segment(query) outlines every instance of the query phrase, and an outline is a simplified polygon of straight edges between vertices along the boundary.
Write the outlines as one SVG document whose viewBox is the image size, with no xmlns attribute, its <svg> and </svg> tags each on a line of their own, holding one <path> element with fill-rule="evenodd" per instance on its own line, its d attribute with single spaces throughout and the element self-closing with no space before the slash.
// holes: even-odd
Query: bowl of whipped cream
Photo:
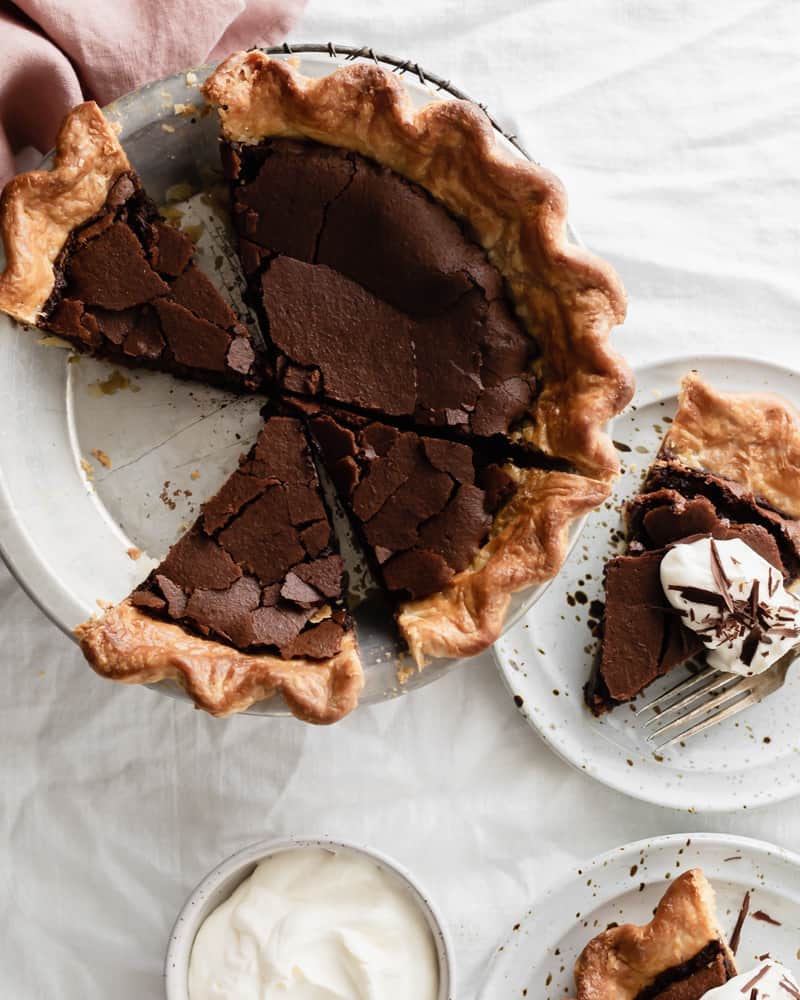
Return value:
<svg viewBox="0 0 800 1000">
<path fill-rule="evenodd" d="M 277 997 L 300 1000 L 451 1000 L 455 986 L 453 955 L 447 931 L 433 904 L 413 876 L 394 861 L 368 847 L 321 837 L 259 842 L 243 849 L 216 866 L 191 893 L 173 925 L 164 966 L 166 1000 L 245 1000 L 252 997 Z"/>
</svg>

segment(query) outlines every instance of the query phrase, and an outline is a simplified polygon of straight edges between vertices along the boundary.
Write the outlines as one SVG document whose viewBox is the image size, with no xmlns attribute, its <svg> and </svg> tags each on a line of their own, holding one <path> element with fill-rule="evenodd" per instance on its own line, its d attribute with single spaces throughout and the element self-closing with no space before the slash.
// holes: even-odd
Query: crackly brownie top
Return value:
<svg viewBox="0 0 800 1000">
<path fill-rule="evenodd" d="M 255 386 L 259 379 L 256 351 L 247 330 L 209 280 L 192 262 L 194 246 L 190 238 L 162 220 L 133 172 L 124 174 L 113 185 L 101 215 L 73 232 L 56 266 L 56 287 L 45 308 L 45 327 L 94 352 L 183 374 L 200 371 L 223 383 Z"/>
<path fill-rule="evenodd" d="M 304 656 L 325 660 L 339 651 L 345 627 L 349 627 L 345 614 L 334 607 L 342 595 L 343 562 L 338 552 L 301 422 L 294 418 L 274 416 L 268 419 L 253 447 L 218 493 L 204 505 L 201 516 L 131 598 L 135 605 L 157 616 L 174 619 L 205 635 L 212 635 L 243 650 L 276 646 L 283 657 Z"/>
<path fill-rule="evenodd" d="M 493 511 L 514 492 L 514 482 L 497 464 L 476 468 L 475 451 L 465 444 L 428 437 L 343 413 L 321 412 L 311 418 L 310 427 L 325 464 L 358 527 L 388 589 L 418 598 L 442 589 L 455 574 L 466 568 L 489 533 Z"/>
<path fill-rule="evenodd" d="M 274 378 L 288 391 L 315 394 L 395 417 L 411 416 L 417 423 L 451 427 L 483 437 L 504 433 L 530 409 L 535 386 L 530 367 L 535 344 L 518 323 L 505 296 L 502 278 L 481 249 L 446 210 L 420 187 L 355 153 L 310 142 L 272 139 L 255 146 L 228 145 L 225 170 L 234 182 L 233 211 L 251 295 L 273 349 Z"/>
</svg>

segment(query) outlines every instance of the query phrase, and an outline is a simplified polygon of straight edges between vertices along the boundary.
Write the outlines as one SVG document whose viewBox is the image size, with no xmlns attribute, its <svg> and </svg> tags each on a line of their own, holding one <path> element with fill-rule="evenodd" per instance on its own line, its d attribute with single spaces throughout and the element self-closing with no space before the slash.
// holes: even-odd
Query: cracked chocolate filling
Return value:
<svg viewBox="0 0 800 1000">
<path fill-rule="evenodd" d="M 695 956 L 683 964 L 669 968 L 657 976 L 655 980 L 637 994 L 634 1000 L 699 1000 L 711 989 L 724 984 L 735 975 L 735 971 L 731 966 L 720 940 L 710 942 Z"/>
<path fill-rule="evenodd" d="M 442 589 L 455 575 L 466 568 L 488 536 L 494 510 L 514 493 L 514 480 L 496 464 L 482 464 L 480 453 L 466 444 L 432 438 L 328 407 L 310 416 L 309 427 L 324 464 L 334 482 L 375 569 L 388 590 L 403 597 L 420 598 Z"/>
<path fill-rule="evenodd" d="M 718 508 L 707 495 L 696 491 L 688 497 L 675 488 L 659 488 L 632 499 L 626 511 L 629 539 L 628 553 L 611 559 L 605 566 L 605 612 L 598 631 L 603 641 L 585 692 L 586 703 L 597 716 L 633 698 L 657 678 L 702 652 L 705 647 L 697 633 L 684 626 L 663 592 L 660 580 L 660 563 L 669 545 L 707 534 L 718 540 L 739 538 L 779 570 L 784 578 L 790 577 L 779 546 L 780 532 L 771 533 L 753 508 L 739 500 L 733 505 L 721 502 Z M 651 473 L 646 483 L 656 486 L 660 481 Z"/>
<path fill-rule="evenodd" d="M 82 349 L 124 364 L 153 368 L 231 388 L 252 389 L 260 385 L 263 364 L 258 361 L 260 349 L 209 280 L 193 263 L 194 245 L 189 237 L 165 223 L 143 190 L 135 173 L 122 174 L 112 187 L 103 210 L 94 219 L 73 231 L 55 266 L 55 288 L 44 308 L 44 327 Z"/>
<path fill-rule="evenodd" d="M 254 446 L 215 496 L 206 503 L 196 523 L 171 549 L 166 557 L 131 597 L 133 604 L 149 614 L 179 622 L 184 627 L 247 651 L 275 648 L 285 658 L 300 656 L 325 660 L 340 651 L 344 631 L 352 626 L 342 604 L 343 568 L 301 420 L 276 415 L 268 418 Z"/>
<path fill-rule="evenodd" d="M 226 144 L 223 159 L 232 187 L 234 221 L 240 238 L 240 255 L 248 280 L 250 302 L 257 311 L 271 352 L 271 378 L 288 392 L 319 396 L 391 417 L 480 437 L 505 434 L 529 411 L 537 387 L 531 368 L 536 343 L 521 327 L 505 295 L 503 280 L 484 252 L 445 209 L 417 185 L 355 153 L 310 142 L 270 138 L 255 146 Z"/>
</svg>

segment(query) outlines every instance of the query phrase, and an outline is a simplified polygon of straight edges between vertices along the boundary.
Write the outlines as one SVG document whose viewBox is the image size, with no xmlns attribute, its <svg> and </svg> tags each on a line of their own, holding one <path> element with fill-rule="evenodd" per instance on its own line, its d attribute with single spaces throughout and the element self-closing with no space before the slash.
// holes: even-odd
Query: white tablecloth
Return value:
<svg viewBox="0 0 800 1000">
<path fill-rule="evenodd" d="M 800 842 L 800 803 L 720 818 L 659 810 L 609 791 L 555 759 L 517 713 L 488 654 L 409 698 L 364 710 L 329 730 L 255 717 L 220 722 L 145 690 L 100 682 L 3 569 L 0 573 L 0 641 L 5 652 L 0 673 L 0 997 L 138 1000 L 160 996 L 162 955 L 172 920 L 190 887 L 219 859 L 250 841 L 278 835 L 322 832 L 371 844 L 403 861 L 427 884 L 449 923 L 457 948 L 459 997 L 474 997 L 491 953 L 541 890 L 581 859 L 625 842 L 677 830 L 733 831 L 796 848 Z M 563 177 L 571 194 L 572 217 L 588 245 L 617 265 L 631 297 L 629 320 L 615 340 L 633 363 L 694 351 L 741 352 L 793 362 L 800 304 L 799 106 L 800 84 L 800 7 L 793 1 L 594 0 L 593 4 L 543 0 L 317 2 L 294 31 L 292 40 L 362 43 L 416 60 L 516 119 L 533 153 Z"/>
</svg>

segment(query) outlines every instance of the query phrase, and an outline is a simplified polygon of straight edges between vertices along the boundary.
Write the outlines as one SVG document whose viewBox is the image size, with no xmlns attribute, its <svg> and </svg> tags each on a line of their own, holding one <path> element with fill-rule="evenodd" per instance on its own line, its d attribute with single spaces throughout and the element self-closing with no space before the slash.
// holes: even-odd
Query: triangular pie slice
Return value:
<svg viewBox="0 0 800 1000">
<path fill-rule="evenodd" d="M 416 108 L 395 75 L 370 64 L 353 64 L 321 78 L 305 77 L 287 62 L 254 51 L 232 55 L 204 83 L 203 94 L 218 109 L 222 125 L 224 168 L 231 183 L 232 211 L 240 239 L 240 257 L 270 351 L 271 376 L 282 390 L 371 411 L 377 418 L 439 428 L 450 436 L 503 437 L 562 460 L 592 479 L 611 480 L 619 464 L 603 425 L 631 399 L 632 374 L 609 344 L 609 330 L 624 317 L 625 295 L 612 269 L 566 239 L 566 198 L 558 180 L 535 164 L 506 156 L 497 146 L 494 129 L 482 111 L 468 101 L 449 101 Z"/>
<path fill-rule="evenodd" d="M 715 893 L 700 869 L 694 869 L 684 873 L 672 883 L 660 902 L 650 923 L 642 926 L 627 924 L 613 927 L 592 939 L 578 958 L 575 968 L 577 1000 L 699 1000 L 711 990 L 722 985 L 736 975 L 735 960 L 715 916 Z"/>
<path fill-rule="evenodd" d="M 626 507 L 627 552 L 610 560 L 605 567 L 605 610 L 600 626 L 602 643 L 586 693 L 587 705 L 598 715 L 632 699 L 658 677 L 704 651 L 704 643 L 673 611 L 660 582 L 660 565 L 669 545 L 707 534 L 718 540 L 739 538 L 776 568 L 787 585 L 800 577 L 800 415 L 788 402 L 772 395 L 717 392 L 694 371 L 683 378 L 678 410 L 640 492 Z"/>
<path fill-rule="evenodd" d="M 0 308 L 24 323 L 34 324 L 69 341 L 79 349 L 124 364 L 161 370 L 231 388 L 254 389 L 261 382 L 260 348 L 214 286 L 193 261 L 195 247 L 190 238 L 166 223 L 145 191 L 119 143 L 115 131 L 92 101 L 76 107 L 65 119 L 56 141 L 55 163 L 51 171 L 35 171 L 15 177 L 4 189 L 0 217 L 7 262 L 0 279 Z"/>
<path fill-rule="evenodd" d="M 170 678 L 179 681 L 199 706 L 216 715 L 229 715 L 280 689 L 294 714 L 307 721 L 328 723 L 339 719 L 354 707 L 364 682 L 352 624 L 343 602 L 343 566 L 302 424 L 297 418 L 269 415 L 254 446 L 215 496 L 206 502 L 196 522 L 129 598 L 76 630 L 84 652 L 97 673 L 122 681 L 149 682 Z"/>
<path fill-rule="evenodd" d="M 512 592 L 533 582 L 545 580 L 561 562 L 571 519 L 595 506 L 605 494 L 604 484 L 556 470 L 526 469 L 497 458 L 485 444 L 450 441 L 418 430 L 407 430 L 332 407 L 305 405 L 310 432 L 376 573 L 397 605 L 397 627 L 419 666 L 429 657 L 469 655 L 486 647 L 499 633 Z"/>
</svg>

